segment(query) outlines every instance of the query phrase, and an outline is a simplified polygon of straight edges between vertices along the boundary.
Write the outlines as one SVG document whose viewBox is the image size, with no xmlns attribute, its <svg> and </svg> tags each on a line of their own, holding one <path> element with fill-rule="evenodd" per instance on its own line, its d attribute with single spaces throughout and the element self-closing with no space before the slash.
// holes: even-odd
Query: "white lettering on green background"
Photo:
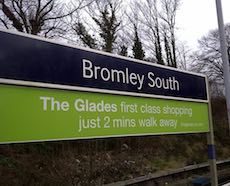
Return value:
<svg viewBox="0 0 230 186">
<path fill-rule="evenodd" d="M 203 103 L 158 99 L 138 97 L 125 96 L 106 94 L 75 91 L 59 90 L 53 89 L 25 87 L 9 85 L 0 85 L 0 109 L 1 113 L 0 132 L 0 143 L 8 142 L 25 141 L 55 140 L 105 137 L 136 135 L 148 135 L 182 133 L 197 133 L 209 131 L 208 118 L 208 103 Z"/>
</svg>

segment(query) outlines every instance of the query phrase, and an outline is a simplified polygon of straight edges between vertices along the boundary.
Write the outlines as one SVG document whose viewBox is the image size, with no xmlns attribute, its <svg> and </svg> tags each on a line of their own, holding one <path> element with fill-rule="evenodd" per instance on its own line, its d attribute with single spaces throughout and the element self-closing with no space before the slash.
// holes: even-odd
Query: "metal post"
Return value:
<svg viewBox="0 0 230 186">
<path fill-rule="evenodd" d="M 223 66 L 224 78 L 225 90 L 225 94 L 227 106 L 228 119 L 229 127 L 229 131 L 230 129 L 230 82 L 229 65 L 229 61 L 228 57 L 226 39 L 224 25 L 222 10 L 222 7 L 221 0 L 216 0 L 216 6 L 218 22 L 220 39 L 220 43 L 222 56 Z"/>
<path fill-rule="evenodd" d="M 208 149 L 208 157 L 210 166 L 210 170 L 211 184 L 213 186 L 218 186 L 218 178 L 216 162 L 216 155 L 214 139 L 213 129 L 212 125 L 212 121 L 211 120 L 209 121 L 210 123 L 210 132 L 207 133 Z M 209 106 L 209 109 L 211 109 L 211 106 Z M 211 119 L 212 117 L 209 118 Z M 210 110 L 209 112 L 211 112 Z"/>
<path fill-rule="evenodd" d="M 218 186 L 218 176 L 217 172 L 216 157 L 215 145 L 214 138 L 213 125 L 212 114 L 211 101 L 209 89 L 209 86 L 207 78 L 206 77 L 207 93 L 208 99 L 209 103 L 208 101 L 209 120 L 209 132 L 207 134 L 208 153 L 208 157 L 210 166 L 210 170 L 211 186 Z"/>
</svg>

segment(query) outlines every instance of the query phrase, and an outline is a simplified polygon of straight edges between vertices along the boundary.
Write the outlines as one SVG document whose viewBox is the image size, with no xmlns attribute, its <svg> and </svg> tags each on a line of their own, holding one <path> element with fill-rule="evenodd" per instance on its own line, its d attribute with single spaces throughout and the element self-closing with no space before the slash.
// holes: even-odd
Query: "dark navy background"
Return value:
<svg viewBox="0 0 230 186">
<path fill-rule="evenodd" d="M 39 40 L 0 31 L 0 78 L 22 80 L 49 83 L 87 87 L 103 89 L 116 90 L 131 92 L 178 97 L 187 98 L 207 100 L 206 86 L 204 77 L 194 75 L 144 64 L 96 53 L 74 48 L 64 46 Z M 125 67 L 129 68 L 129 73 L 133 72 L 141 75 L 145 74 L 145 82 L 141 90 L 138 90 L 138 85 L 126 84 L 108 81 L 104 81 L 101 79 L 96 80 L 83 78 L 82 73 L 82 59 L 89 59 L 94 65 L 109 68 L 125 71 Z M 176 91 L 153 88 L 148 86 L 147 75 L 151 71 L 156 75 L 153 77 L 167 78 L 173 76 L 180 82 L 180 91 Z"/>
</svg>

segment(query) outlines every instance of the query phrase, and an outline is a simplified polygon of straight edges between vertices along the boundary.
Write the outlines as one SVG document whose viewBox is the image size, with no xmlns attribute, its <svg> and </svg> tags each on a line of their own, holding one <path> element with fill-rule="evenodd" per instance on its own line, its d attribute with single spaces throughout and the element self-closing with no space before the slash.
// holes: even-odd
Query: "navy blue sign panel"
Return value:
<svg viewBox="0 0 230 186">
<path fill-rule="evenodd" d="M 72 47 L 59 44 L 28 36 L 25 34 L 17 34 L 0 31 L 0 78 L 48 83 L 101 89 L 106 90 L 112 90 L 148 94 L 154 95 L 175 97 L 204 100 L 207 100 L 206 84 L 205 77 L 176 70 L 143 63 L 130 59 L 91 50 Z"/>
</svg>

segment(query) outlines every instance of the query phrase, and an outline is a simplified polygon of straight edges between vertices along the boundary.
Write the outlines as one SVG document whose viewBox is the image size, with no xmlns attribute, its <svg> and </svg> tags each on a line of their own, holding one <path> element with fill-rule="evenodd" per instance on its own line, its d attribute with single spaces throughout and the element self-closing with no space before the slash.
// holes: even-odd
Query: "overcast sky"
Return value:
<svg viewBox="0 0 230 186">
<path fill-rule="evenodd" d="M 180 40 L 185 41 L 187 42 L 188 46 L 194 49 L 197 47 L 197 40 L 199 39 L 209 31 L 209 30 L 214 29 L 218 27 L 217 22 L 216 7 L 215 0 L 182 0 L 182 3 L 179 10 L 177 14 L 177 28 L 178 26 L 177 36 Z M 222 0 L 222 4 L 224 20 L 225 23 L 230 23 L 230 0 Z"/>
</svg>

